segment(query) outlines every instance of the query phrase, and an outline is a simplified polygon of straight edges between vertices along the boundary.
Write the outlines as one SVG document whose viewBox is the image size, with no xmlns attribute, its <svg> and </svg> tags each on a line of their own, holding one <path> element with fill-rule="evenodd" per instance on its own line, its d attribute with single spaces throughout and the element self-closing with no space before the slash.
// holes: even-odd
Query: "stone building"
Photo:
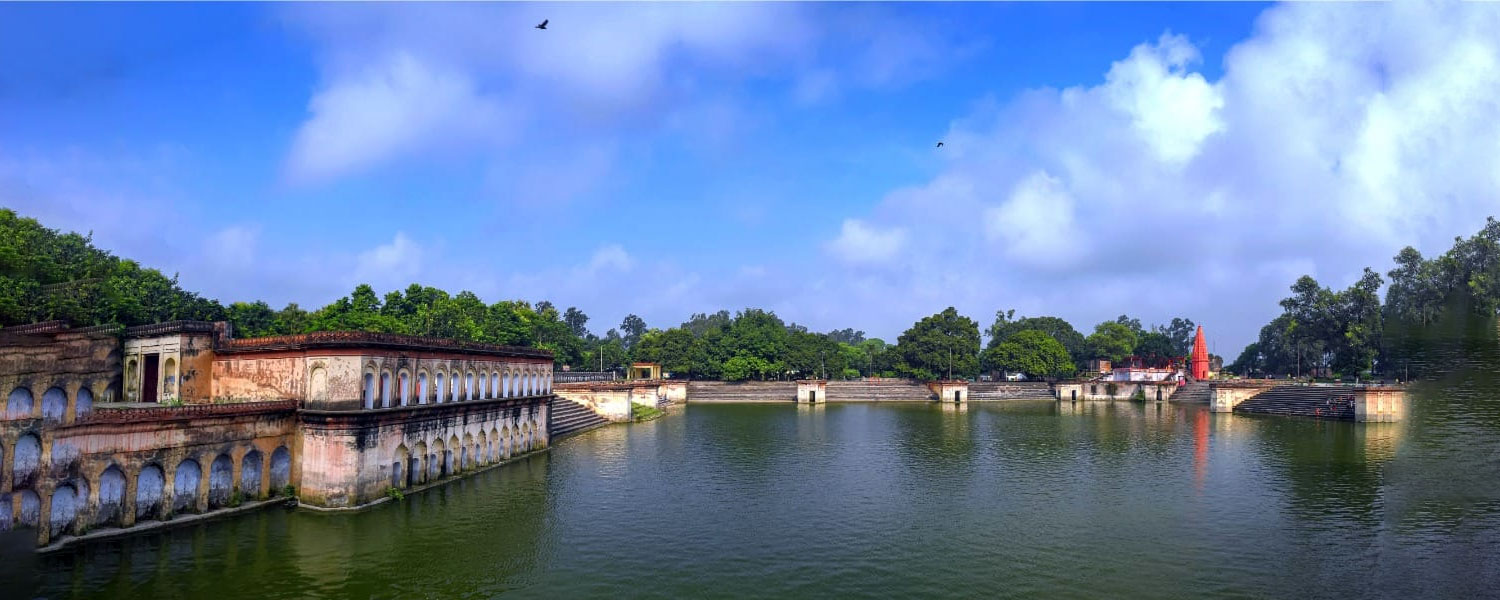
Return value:
<svg viewBox="0 0 1500 600">
<path fill-rule="evenodd" d="M 8 393 L 0 431 L 0 529 L 35 527 L 40 545 L 89 531 L 140 529 L 186 514 L 230 509 L 280 495 L 293 494 L 303 506 L 330 509 L 356 508 L 385 499 L 388 490 L 423 486 L 548 446 L 552 354 L 542 350 L 383 334 L 335 332 L 233 340 L 227 323 L 177 322 L 130 328 L 72 329 L 54 322 L 0 330 L 0 388 Z"/>
</svg>

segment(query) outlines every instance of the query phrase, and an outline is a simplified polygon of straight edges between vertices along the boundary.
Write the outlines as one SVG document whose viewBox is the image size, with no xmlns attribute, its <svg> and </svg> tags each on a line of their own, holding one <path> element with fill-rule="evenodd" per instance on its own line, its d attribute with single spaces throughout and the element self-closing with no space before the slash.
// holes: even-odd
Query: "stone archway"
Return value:
<svg viewBox="0 0 1500 600">
<path fill-rule="evenodd" d="M 186 510 L 195 511 L 197 506 L 197 498 L 200 482 L 202 478 L 202 466 L 194 459 L 189 458 L 182 461 L 176 466 L 173 482 L 173 499 L 171 510 L 174 513 Z"/>
<path fill-rule="evenodd" d="M 98 485 L 99 493 L 98 508 L 95 514 L 94 525 L 119 524 L 123 516 L 124 498 L 126 487 L 126 481 L 123 471 L 117 466 L 111 465 L 100 474 Z"/>
<path fill-rule="evenodd" d="M 262 495 L 261 491 L 262 473 L 264 467 L 262 454 L 259 450 L 252 448 L 241 458 L 241 470 L 239 484 L 239 489 L 244 498 L 260 498 Z"/>
<path fill-rule="evenodd" d="M 136 479 L 136 519 L 156 518 L 161 509 L 165 483 L 163 471 L 159 466 L 152 464 L 142 468 Z"/>
</svg>

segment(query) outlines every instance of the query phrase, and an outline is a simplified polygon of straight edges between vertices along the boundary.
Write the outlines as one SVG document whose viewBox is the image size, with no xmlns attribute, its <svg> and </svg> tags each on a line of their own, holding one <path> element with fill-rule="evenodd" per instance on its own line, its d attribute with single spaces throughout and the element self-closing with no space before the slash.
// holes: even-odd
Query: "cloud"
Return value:
<svg viewBox="0 0 1500 600">
<path fill-rule="evenodd" d="M 852 264 L 873 264 L 891 260 L 897 256 L 907 244 L 907 231 L 902 228 L 879 229 L 869 226 L 857 219 L 846 219 L 843 223 L 841 233 L 838 238 L 829 243 L 828 248 L 839 259 Z"/>
<path fill-rule="evenodd" d="M 353 282 L 358 283 L 368 283 L 379 289 L 390 289 L 405 285 L 416 280 L 423 274 L 423 247 L 404 233 L 397 231 L 390 243 L 380 245 L 360 253 L 353 267 Z"/>
<path fill-rule="evenodd" d="M 1496 208 L 1494 190 L 1500 188 L 1500 40 L 1500 5 L 1417 3 L 1350 5 L 1296 3 L 1268 8 L 1252 35 L 1225 54 L 1222 77 L 1211 81 L 1195 70 L 1201 56 L 1186 36 L 1170 33 L 1128 50 L 1091 86 L 1030 90 L 1004 102 L 988 102 L 952 123 L 945 167 L 926 184 L 892 191 L 866 215 L 843 218 L 835 247 L 854 257 L 862 246 L 880 247 L 878 231 L 921 230 L 923 243 L 837 276 L 842 300 L 887 313 L 889 320 L 953 303 L 975 315 L 1010 307 L 1068 317 L 1081 327 L 1126 311 L 1157 323 L 1181 314 L 1199 321 L 1226 343 L 1216 351 L 1233 354 L 1278 310 L 1276 303 L 1295 276 L 1307 271 L 1330 285 L 1347 286 L 1365 265 L 1384 272 L 1398 248 L 1411 243 L 1428 252 L 1445 250 L 1454 235 L 1471 235 Z"/>
<path fill-rule="evenodd" d="M 634 264 L 633 260 L 623 247 L 617 244 L 611 244 L 600 247 L 595 252 L 582 272 L 583 276 L 595 276 L 604 271 L 622 273 L 630 271 Z"/>
<path fill-rule="evenodd" d="M 437 146 L 495 143 L 508 136 L 513 116 L 502 100 L 481 94 L 467 74 L 430 65 L 407 53 L 396 53 L 380 63 L 338 79 L 314 96 L 309 103 L 310 118 L 300 126 L 294 138 L 287 164 L 290 177 L 299 182 L 333 177 Z"/>
</svg>

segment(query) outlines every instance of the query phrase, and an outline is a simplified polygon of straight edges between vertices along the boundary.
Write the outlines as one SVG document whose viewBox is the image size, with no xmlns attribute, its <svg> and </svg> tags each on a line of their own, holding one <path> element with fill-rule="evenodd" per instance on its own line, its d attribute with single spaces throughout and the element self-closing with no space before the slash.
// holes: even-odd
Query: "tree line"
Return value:
<svg viewBox="0 0 1500 600">
<path fill-rule="evenodd" d="M 951 307 L 917 321 L 891 344 L 852 328 L 819 333 L 758 308 L 695 314 L 677 327 L 651 328 L 633 313 L 600 336 L 588 330 L 589 317 L 575 306 L 560 310 L 551 303 L 508 299 L 488 304 L 468 290 L 456 294 L 417 284 L 380 295 L 370 285 L 360 284 L 349 294 L 311 312 L 293 303 L 276 310 L 263 301 L 223 303 L 183 290 L 176 279 L 94 247 L 90 236 L 56 232 L 9 210 L 0 210 L 0 326 L 63 318 L 76 326 L 115 324 L 127 326 L 183 319 L 230 321 L 238 338 L 337 330 L 382 332 L 541 348 L 553 351 L 558 365 L 577 370 L 621 370 L 634 361 L 657 362 L 677 377 L 731 380 L 882 376 L 922 379 L 972 378 L 983 372 L 1022 373 L 1035 379 L 1072 377 L 1094 359 L 1118 360 L 1131 355 L 1162 358 L 1186 356 L 1195 324 L 1184 317 L 1148 329 L 1128 315 L 1100 323 L 1086 337 L 1065 320 L 1054 316 L 1017 317 L 1014 311 L 999 311 L 982 336 L 977 322 Z"/>
<path fill-rule="evenodd" d="M 1283 312 L 1260 330 L 1258 339 L 1247 346 L 1228 369 L 1244 375 L 1315 375 L 1334 378 L 1385 376 L 1412 377 L 1432 367 L 1419 359 L 1429 345 L 1476 332 L 1493 336 L 1496 318 L 1500 313 L 1500 223 L 1490 216 L 1481 230 L 1468 238 L 1456 237 L 1451 249 L 1429 260 L 1409 245 L 1394 256 L 1395 268 L 1387 272 L 1388 286 L 1379 274 L 1367 267 L 1359 280 L 1344 290 L 1335 291 L 1304 275 L 1291 286 L 1291 295 L 1279 302 Z M 1383 303 L 1379 289 L 1386 287 Z"/>
</svg>

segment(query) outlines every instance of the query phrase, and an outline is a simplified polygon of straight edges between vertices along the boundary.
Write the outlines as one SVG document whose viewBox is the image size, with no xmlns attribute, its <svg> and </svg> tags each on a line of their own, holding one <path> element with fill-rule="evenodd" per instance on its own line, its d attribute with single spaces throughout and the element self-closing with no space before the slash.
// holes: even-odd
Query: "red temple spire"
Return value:
<svg viewBox="0 0 1500 600">
<path fill-rule="evenodd" d="M 1202 380 L 1207 379 L 1209 370 L 1209 358 L 1205 339 L 1202 326 L 1200 325 L 1197 330 L 1191 358 L 1191 373 L 1194 379 Z"/>
</svg>

